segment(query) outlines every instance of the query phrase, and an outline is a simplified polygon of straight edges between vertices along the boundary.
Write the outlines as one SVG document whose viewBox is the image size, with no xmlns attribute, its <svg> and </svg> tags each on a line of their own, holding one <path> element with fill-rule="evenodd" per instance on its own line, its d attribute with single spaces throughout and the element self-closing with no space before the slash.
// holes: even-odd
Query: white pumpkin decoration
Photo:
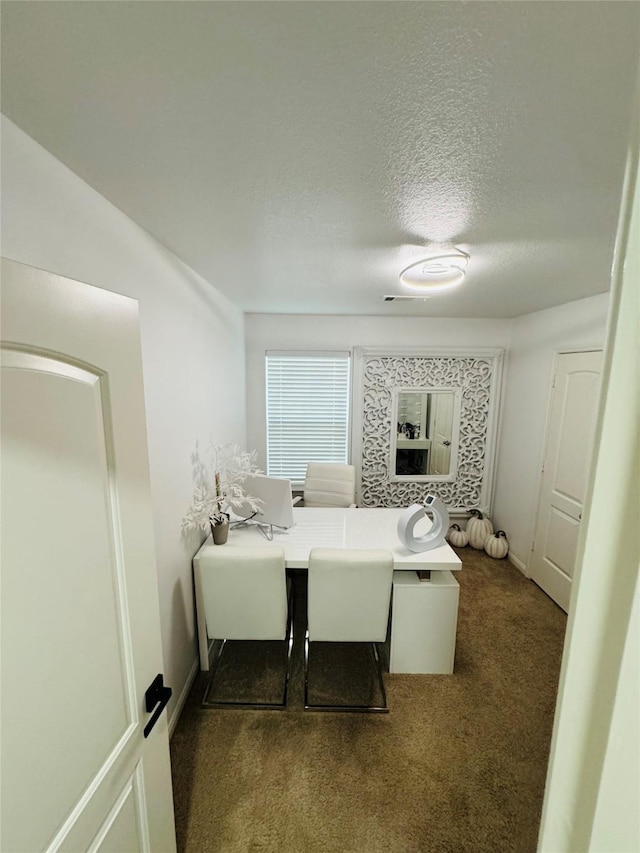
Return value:
<svg viewBox="0 0 640 853">
<path fill-rule="evenodd" d="M 470 510 L 472 517 L 468 520 L 466 529 L 470 546 L 481 551 L 484 547 L 484 544 L 487 537 L 493 534 L 493 527 L 489 518 L 483 515 L 482 511 L 475 509 Z"/>
<path fill-rule="evenodd" d="M 458 524 L 453 524 L 449 529 L 447 535 L 448 541 L 455 547 L 465 547 L 468 543 L 468 535 L 466 530 L 461 530 Z"/>
<path fill-rule="evenodd" d="M 495 534 L 487 537 L 484 544 L 484 549 L 489 556 L 496 559 L 501 559 L 507 556 L 509 549 L 509 544 L 504 531 L 498 530 Z"/>
</svg>

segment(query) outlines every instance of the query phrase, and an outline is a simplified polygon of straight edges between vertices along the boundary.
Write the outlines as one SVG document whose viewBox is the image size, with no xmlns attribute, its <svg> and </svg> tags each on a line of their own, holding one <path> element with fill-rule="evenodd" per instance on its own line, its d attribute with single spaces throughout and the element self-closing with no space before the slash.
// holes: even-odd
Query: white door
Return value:
<svg viewBox="0 0 640 853">
<path fill-rule="evenodd" d="M 175 839 L 166 712 L 145 738 L 143 730 L 153 717 L 145 708 L 145 691 L 162 668 L 137 305 L 134 300 L 9 261 L 2 261 L 2 730 L 2 817 L 0 849 L 9 853 L 48 851 L 175 851 Z"/>
<path fill-rule="evenodd" d="M 552 394 L 541 490 L 531 567 L 531 577 L 566 613 L 568 609 L 576 555 L 576 549 L 589 470 L 599 393 L 602 352 L 594 351 L 562 354 L 558 356 Z"/>
<path fill-rule="evenodd" d="M 432 398 L 432 425 L 431 436 L 432 436 L 430 473 L 437 475 L 448 475 L 450 471 L 450 464 L 453 422 L 453 413 L 454 395 L 450 393 L 433 393 Z"/>
</svg>

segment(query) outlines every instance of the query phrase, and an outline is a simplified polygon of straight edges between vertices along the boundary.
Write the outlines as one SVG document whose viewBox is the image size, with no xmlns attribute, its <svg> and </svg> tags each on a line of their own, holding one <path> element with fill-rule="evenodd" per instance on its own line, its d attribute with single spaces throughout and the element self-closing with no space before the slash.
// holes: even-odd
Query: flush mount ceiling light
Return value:
<svg viewBox="0 0 640 853">
<path fill-rule="evenodd" d="M 402 271 L 400 275 L 400 281 L 403 286 L 411 290 L 428 293 L 447 290 L 460 284 L 464 279 L 469 257 L 466 253 L 457 251 L 437 254 L 413 263 Z"/>
</svg>

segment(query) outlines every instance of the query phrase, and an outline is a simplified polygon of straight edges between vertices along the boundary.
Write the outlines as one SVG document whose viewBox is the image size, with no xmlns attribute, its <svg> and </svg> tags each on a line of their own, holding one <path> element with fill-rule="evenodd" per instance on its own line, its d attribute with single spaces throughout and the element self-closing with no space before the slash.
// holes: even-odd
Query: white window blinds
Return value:
<svg viewBox="0 0 640 853">
<path fill-rule="evenodd" d="M 266 367 L 267 471 L 269 475 L 289 478 L 294 483 L 300 485 L 304 483 L 307 462 L 348 463 L 350 376 L 350 357 L 348 353 L 286 353 L 266 352 Z"/>
</svg>

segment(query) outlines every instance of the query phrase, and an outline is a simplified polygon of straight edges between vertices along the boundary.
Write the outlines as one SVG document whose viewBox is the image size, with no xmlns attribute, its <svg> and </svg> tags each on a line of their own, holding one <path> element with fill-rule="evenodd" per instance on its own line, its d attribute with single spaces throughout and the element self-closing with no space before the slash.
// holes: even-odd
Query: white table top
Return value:
<svg viewBox="0 0 640 853">
<path fill-rule="evenodd" d="M 199 557 L 204 549 L 210 547 L 222 547 L 226 548 L 276 545 L 284 548 L 286 568 L 308 568 L 309 551 L 314 547 L 365 549 L 387 549 L 392 551 L 394 556 L 394 569 L 417 571 L 455 571 L 461 569 L 461 561 L 448 544 L 420 553 L 413 553 L 402 545 L 397 534 L 397 522 L 404 508 L 293 508 L 295 526 L 287 530 L 274 529 L 273 543 L 269 543 L 256 525 L 230 529 L 227 543 L 223 546 L 211 545 L 211 537 L 205 542 L 195 558 Z M 429 520 L 425 519 L 425 530 L 415 530 L 420 534 L 428 530 Z"/>
</svg>

